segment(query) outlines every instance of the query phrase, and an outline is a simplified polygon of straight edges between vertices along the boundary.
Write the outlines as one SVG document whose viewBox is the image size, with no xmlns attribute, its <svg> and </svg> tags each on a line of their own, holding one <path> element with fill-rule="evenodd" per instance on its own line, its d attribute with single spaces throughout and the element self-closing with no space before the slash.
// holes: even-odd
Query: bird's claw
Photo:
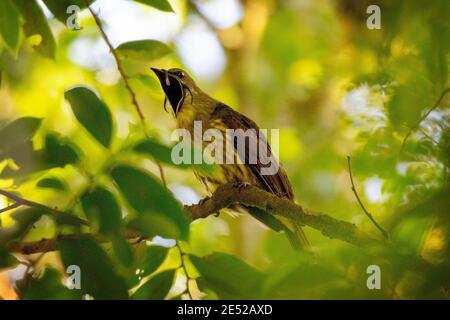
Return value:
<svg viewBox="0 0 450 320">
<path fill-rule="evenodd" d="M 235 187 L 239 190 L 237 191 L 241 192 L 243 188 L 250 186 L 250 183 L 246 182 L 236 182 Z"/>
<path fill-rule="evenodd" d="M 201 199 L 200 199 L 198 203 L 198 205 L 202 205 L 203 204 L 208 200 L 210 199 L 210 197 L 206 197 Z"/>
</svg>

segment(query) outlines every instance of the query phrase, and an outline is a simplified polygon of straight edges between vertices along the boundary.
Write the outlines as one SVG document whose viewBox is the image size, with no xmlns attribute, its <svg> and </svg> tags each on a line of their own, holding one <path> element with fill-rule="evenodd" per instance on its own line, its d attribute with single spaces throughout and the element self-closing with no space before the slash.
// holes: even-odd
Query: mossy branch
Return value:
<svg viewBox="0 0 450 320">
<path fill-rule="evenodd" d="M 219 187 L 213 195 L 202 200 L 197 204 L 185 207 L 186 212 L 192 221 L 210 216 L 217 213 L 221 210 L 238 204 L 246 206 L 255 207 L 269 211 L 273 214 L 289 218 L 295 220 L 298 224 L 310 227 L 319 231 L 325 236 L 334 239 L 338 239 L 354 245 L 362 247 L 370 245 L 379 244 L 385 245 L 388 242 L 376 239 L 358 229 L 354 224 L 344 221 L 336 219 L 327 214 L 315 212 L 305 209 L 299 205 L 285 198 L 281 198 L 254 186 L 250 185 L 237 185 L 231 183 Z M 58 247 L 58 241 L 65 238 L 74 238 L 89 235 L 93 236 L 100 242 L 108 241 L 97 235 L 85 234 L 75 234 L 73 235 L 61 235 L 56 238 L 24 243 L 16 242 L 10 243 L 8 247 L 9 251 L 15 253 L 30 254 L 42 252 L 56 251 Z M 140 238 L 140 235 L 133 232 L 128 232 L 124 235 L 130 239 Z M 30 202 L 23 205 L 35 204 Z"/>
</svg>

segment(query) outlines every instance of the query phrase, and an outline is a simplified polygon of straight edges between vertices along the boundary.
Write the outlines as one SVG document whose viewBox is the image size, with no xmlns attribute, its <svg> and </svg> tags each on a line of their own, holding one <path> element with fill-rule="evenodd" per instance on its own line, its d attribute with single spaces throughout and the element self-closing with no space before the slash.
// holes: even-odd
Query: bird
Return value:
<svg viewBox="0 0 450 320">
<path fill-rule="evenodd" d="M 228 129 L 238 130 L 235 132 L 245 132 L 245 130 L 254 130 L 256 134 L 249 136 L 247 141 L 263 145 L 271 158 L 276 160 L 264 135 L 260 133 L 259 128 L 256 123 L 249 118 L 210 96 L 198 87 L 196 83 L 188 73 L 180 68 L 162 69 L 152 67 L 151 69 L 157 77 L 165 94 L 164 103 L 164 108 L 167 112 L 167 101 L 169 102 L 179 130 L 184 128 L 194 135 L 194 122 L 201 122 L 203 130 L 216 129 L 225 134 Z M 228 183 L 236 183 L 240 185 L 250 184 L 277 196 L 294 201 L 294 196 L 292 186 L 282 165 L 277 162 L 277 171 L 271 174 L 261 174 L 261 170 L 265 165 L 257 158 L 256 162 L 249 161 L 252 152 L 246 144 L 244 151 L 240 149 L 234 138 L 230 143 L 233 156 L 239 157 L 241 161 L 237 163 L 221 163 L 216 173 L 210 174 L 198 170 L 194 172 L 197 177 L 211 194 L 219 186 Z M 240 206 L 232 209 L 239 211 L 243 209 L 272 230 L 285 233 L 293 248 L 297 250 L 303 250 L 309 247 L 309 243 L 301 226 L 297 222 L 276 216 L 258 208 Z"/>
</svg>

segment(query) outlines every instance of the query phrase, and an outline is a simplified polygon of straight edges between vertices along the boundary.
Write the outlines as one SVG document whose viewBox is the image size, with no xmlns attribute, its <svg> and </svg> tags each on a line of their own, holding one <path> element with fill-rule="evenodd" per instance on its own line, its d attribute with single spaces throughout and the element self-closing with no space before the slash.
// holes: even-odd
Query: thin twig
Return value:
<svg viewBox="0 0 450 320">
<path fill-rule="evenodd" d="M 87 7 L 93 17 L 98 28 L 103 38 L 115 60 L 118 70 L 124 82 L 125 87 L 129 93 L 131 101 L 135 108 L 139 116 L 144 133 L 147 138 L 149 137 L 146 126 L 145 117 L 139 104 L 137 100 L 137 96 L 135 92 L 132 88 L 128 80 L 128 76 L 125 72 L 119 57 L 116 51 L 103 28 L 102 24 L 98 16 L 92 9 L 89 5 L 89 0 L 84 0 Z M 164 185 L 166 185 L 166 182 L 164 172 L 162 166 L 159 161 L 156 161 L 159 171 L 161 179 Z"/>
<path fill-rule="evenodd" d="M 101 22 L 99 18 L 95 12 L 92 9 L 89 4 L 89 0 L 84 0 L 87 7 L 94 19 L 96 24 L 100 31 L 103 38 L 110 50 L 110 51 L 114 58 L 119 72 L 130 95 L 133 106 L 134 105 L 137 112 L 142 123 L 145 129 L 145 118 L 143 113 L 137 101 L 136 95 L 134 91 L 130 85 L 128 79 L 128 77 L 124 70 L 121 62 L 115 49 L 112 45 L 109 39 L 104 30 Z"/>
<path fill-rule="evenodd" d="M 364 212 L 367 216 L 380 231 L 384 237 L 385 239 L 389 239 L 389 235 L 388 234 L 376 221 L 373 217 L 371 213 L 366 209 L 359 196 L 356 190 L 356 189 L 353 178 L 351 166 L 351 160 L 350 156 L 347 156 L 347 158 L 349 174 L 351 182 L 352 190 L 360 206 Z"/>
<path fill-rule="evenodd" d="M 183 271 L 185 273 L 186 279 L 186 285 L 185 292 L 183 293 L 187 293 L 190 299 L 190 300 L 194 300 L 190 290 L 190 280 L 195 280 L 191 278 L 190 278 L 184 259 L 184 258 L 186 255 L 186 254 L 182 249 L 178 241 L 176 243 L 176 248 L 177 246 L 180 256 L 180 267 Z"/>
<path fill-rule="evenodd" d="M 419 131 L 427 138 L 437 146 L 438 144 L 439 146 L 439 142 L 436 140 L 431 136 L 427 133 L 425 131 L 423 128 L 419 128 Z"/>
<path fill-rule="evenodd" d="M 14 209 L 21 206 L 21 204 L 16 202 L 17 203 L 15 203 L 4 208 L 0 209 L 0 214 L 7 211 Z"/>
<path fill-rule="evenodd" d="M 11 207 L 15 205 L 16 207 L 20 206 L 24 206 L 38 208 L 42 209 L 46 211 L 51 212 L 58 215 L 69 215 L 70 213 L 65 212 L 45 205 L 37 202 L 25 199 L 10 192 L 2 189 L 0 189 L 0 195 L 2 195 L 6 197 L 11 200 L 15 201 L 15 204 L 1 210 L 6 211 L 6 209 L 10 210 L 12 209 Z M 78 218 L 79 222 L 84 225 L 89 225 L 87 222 L 80 218 Z"/>
<path fill-rule="evenodd" d="M 400 150 L 400 154 L 403 151 L 405 143 L 412 133 L 420 126 L 421 122 L 425 120 L 429 115 L 429 114 L 437 108 L 438 108 L 445 95 L 450 92 L 450 88 L 448 88 L 443 91 L 438 99 L 434 105 L 418 120 L 416 124 L 412 126 L 403 139 Z"/>
<path fill-rule="evenodd" d="M 188 9 L 192 10 L 192 11 L 200 17 L 207 25 L 210 29 L 217 33 L 221 32 L 220 31 L 211 21 L 211 20 L 202 13 L 199 9 L 195 1 L 191 0 L 187 2 Z"/>
<path fill-rule="evenodd" d="M 2 195 L 6 197 L 11 200 L 15 201 L 15 204 L 9 207 L 9 208 L 15 205 L 18 206 L 23 205 L 28 207 L 32 207 L 41 208 L 45 210 L 60 214 L 64 213 L 64 212 L 47 206 L 40 203 L 25 199 L 10 192 L 2 189 L 0 189 L 0 195 Z"/>
</svg>

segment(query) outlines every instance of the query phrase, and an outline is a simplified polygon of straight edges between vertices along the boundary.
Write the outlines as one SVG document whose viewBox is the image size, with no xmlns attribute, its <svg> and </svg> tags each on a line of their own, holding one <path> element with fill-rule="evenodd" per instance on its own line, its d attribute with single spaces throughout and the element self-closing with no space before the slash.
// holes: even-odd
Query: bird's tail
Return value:
<svg viewBox="0 0 450 320">
<path fill-rule="evenodd" d="M 292 246 L 296 250 L 302 250 L 306 249 L 309 245 L 309 243 L 304 232 L 300 226 L 294 225 L 290 228 L 284 224 L 279 220 L 272 215 L 261 209 L 252 207 L 247 207 L 248 212 L 255 218 L 271 229 L 278 232 L 284 231 L 288 239 Z"/>
<path fill-rule="evenodd" d="M 301 226 L 295 226 L 293 231 L 287 227 L 285 227 L 285 232 L 288 239 L 292 246 L 295 250 L 304 250 L 309 247 L 309 242 Z"/>
</svg>

